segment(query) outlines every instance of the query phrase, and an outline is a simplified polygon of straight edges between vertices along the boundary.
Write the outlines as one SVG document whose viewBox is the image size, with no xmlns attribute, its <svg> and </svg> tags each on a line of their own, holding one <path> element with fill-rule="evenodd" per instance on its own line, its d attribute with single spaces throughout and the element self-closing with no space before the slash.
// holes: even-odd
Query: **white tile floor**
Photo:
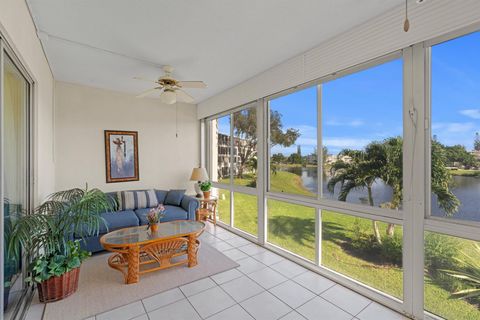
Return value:
<svg viewBox="0 0 480 320">
<path fill-rule="evenodd" d="M 373 320 L 379 319 L 386 320 L 406 319 L 401 315 L 296 264 L 284 258 L 219 227 L 215 228 L 209 224 L 206 232 L 201 236 L 201 240 L 208 243 L 239 263 L 239 267 L 156 295 L 98 315 L 87 320 L 157 320 L 192 320 L 199 319 L 218 320 L 222 319 L 235 320 L 306 320 L 323 319 L 334 320 L 338 319 Z M 41 319 L 38 305 L 33 305 L 31 309 L 35 314 L 30 314 L 29 319 Z"/>
</svg>

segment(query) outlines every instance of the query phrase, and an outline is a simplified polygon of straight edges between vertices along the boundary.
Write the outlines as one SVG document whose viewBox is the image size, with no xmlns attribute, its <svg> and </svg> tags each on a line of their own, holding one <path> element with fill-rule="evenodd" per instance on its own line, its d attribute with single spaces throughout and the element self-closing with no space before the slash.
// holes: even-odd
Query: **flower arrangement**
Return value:
<svg viewBox="0 0 480 320">
<path fill-rule="evenodd" d="M 160 204 L 156 207 L 151 209 L 150 210 L 147 215 L 148 224 L 151 226 L 156 224 L 159 223 L 160 219 L 165 215 L 165 206 L 164 208 L 163 204 Z"/>
</svg>

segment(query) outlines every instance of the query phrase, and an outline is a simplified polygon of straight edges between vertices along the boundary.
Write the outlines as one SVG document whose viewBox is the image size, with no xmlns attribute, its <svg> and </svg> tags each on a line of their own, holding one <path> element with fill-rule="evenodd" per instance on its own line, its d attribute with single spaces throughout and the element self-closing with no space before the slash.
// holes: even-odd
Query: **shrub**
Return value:
<svg viewBox="0 0 480 320">
<path fill-rule="evenodd" d="M 460 245 L 459 241 L 451 237 L 446 236 L 434 233 L 426 233 L 424 244 L 425 248 L 425 267 L 431 275 L 436 275 L 439 269 L 454 269 L 457 263 L 455 258 L 457 254 L 460 250 Z"/>
<path fill-rule="evenodd" d="M 392 236 L 384 236 L 382 239 L 382 243 L 380 246 L 380 254 L 384 260 L 396 265 L 401 266 L 402 264 L 402 237 L 396 233 Z"/>
</svg>

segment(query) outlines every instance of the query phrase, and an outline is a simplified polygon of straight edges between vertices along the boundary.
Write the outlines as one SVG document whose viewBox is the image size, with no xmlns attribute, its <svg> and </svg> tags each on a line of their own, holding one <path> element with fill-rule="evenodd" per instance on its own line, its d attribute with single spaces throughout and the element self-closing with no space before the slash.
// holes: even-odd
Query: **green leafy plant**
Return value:
<svg viewBox="0 0 480 320">
<path fill-rule="evenodd" d="M 450 269 L 455 267 L 456 262 L 455 258 L 458 252 L 460 247 L 459 242 L 455 239 L 450 237 L 435 233 L 427 233 L 425 237 L 424 243 L 425 249 L 425 267 L 431 275 L 437 274 L 438 270 L 443 269 Z"/>
<path fill-rule="evenodd" d="M 12 226 L 9 244 L 9 253 L 18 255 L 21 246 L 28 256 L 33 257 L 33 261 L 30 267 L 31 275 L 28 280 L 34 282 L 41 282 L 53 276 L 58 276 L 80 266 L 81 262 L 90 254 L 81 249 L 79 240 L 73 241 L 74 237 L 81 238 L 92 235 L 98 235 L 101 224 L 105 222 L 99 213 L 113 210 L 114 205 L 112 199 L 108 198 L 103 192 L 97 189 L 77 188 L 54 193 L 42 204 L 29 214 L 25 213 L 19 216 Z"/>
<path fill-rule="evenodd" d="M 202 191 L 206 192 L 211 190 L 212 186 L 212 183 L 209 181 L 205 181 L 201 183 L 200 182 L 200 186 L 199 184 L 201 191 Z"/>
<path fill-rule="evenodd" d="M 54 254 L 47 256 L 41 256 L 34 260 L 30 266 L 31 276 L 26 278 L 26 282 L 36 283 L 40 283 L 54 276 L 59 276 L 72 270 L 79 267 L 84 260 L 90 255 L 90 253 L 81 249 L 79 240 L 74 241 L 68 241 L 67 244 L 69 247 L 69 255 Z"/>
<path fill-rule="evenodd" d="M 463 251 L 461 253 L 461 257 L 455 258 L 455 260 L 459 265 L 463 267 L 463 271 L 455 270 L 448 270 L 442 269 L 441 271 L 454 278 L 460 280 L 464 284 L 464 288 L 452 293 L 452 297 L 456 298 L 465 299 L 480 299 L 480 247 L 478 244 L 474 244 L 474 256 L 470 255 Z"/>
</svg>

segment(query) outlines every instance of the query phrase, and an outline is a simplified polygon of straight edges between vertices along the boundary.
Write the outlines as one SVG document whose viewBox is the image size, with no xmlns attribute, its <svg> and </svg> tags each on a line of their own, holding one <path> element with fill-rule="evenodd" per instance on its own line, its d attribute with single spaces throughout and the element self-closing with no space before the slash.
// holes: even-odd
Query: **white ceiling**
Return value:
<svg viewBox="0 0 480 320">
<path fill-rule="evenodd" d="M 389 10 L 401 4 L 402 0 L 176 0 L 27 0 L 54 75 L 57 80 L 131 93 L 137 93 L 149 88 L 149 83 L 131 79 L 136 75 L 154 79 L 161 75 L 160 65 L 169 64 L 175 68 L 174 75 L 181 80 L 204 80 L 208 86 L 206 90 L 196 89 L 187 90 L 200 102 L 208 98 L 317 45 L 324 41 Z"/>
</svg>

